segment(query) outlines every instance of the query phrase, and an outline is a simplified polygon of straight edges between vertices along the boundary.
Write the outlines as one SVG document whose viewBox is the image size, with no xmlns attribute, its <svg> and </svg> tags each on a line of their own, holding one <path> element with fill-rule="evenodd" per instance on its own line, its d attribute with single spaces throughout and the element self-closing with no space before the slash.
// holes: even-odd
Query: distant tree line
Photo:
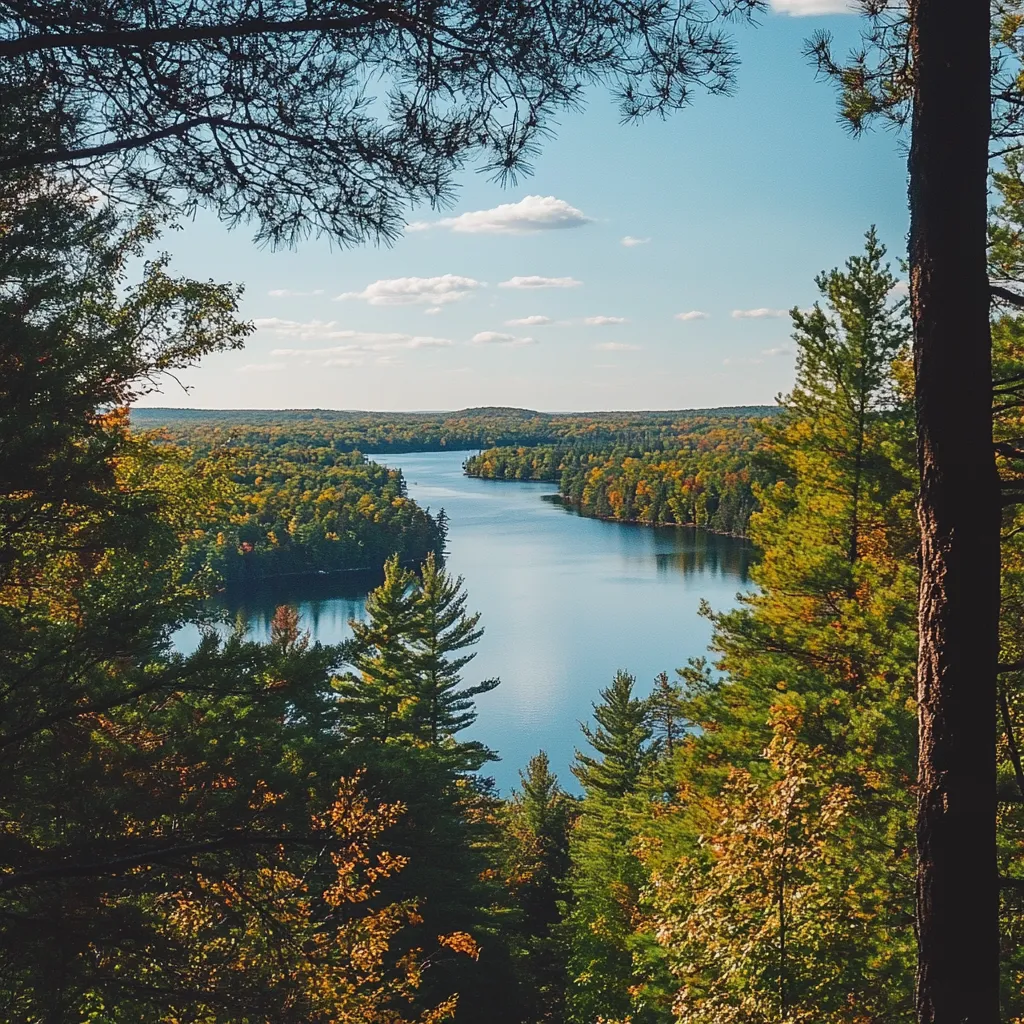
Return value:
<svg viewBox="0 0 1024 1024">
<path fill-rule="evenodd" d="M 419 451 L 470 450 L 502 446 L 557 444 L 609 445 L 620 443 L 648 450 L 662 441 L 692 430 L 774 414 L 774 407 L 755 407 L 657 412 L 603 412 L 568 414 L 550 414 L 515 408 L 485 407 L 442 413 L 381 413 L 320 410 L 201 410 L 144 408 L 132 410 L 132 425 L 140 429 L 161 429 L 168 439 L 202 449 L 229 443 L 239 445 L 333 448 L 337 452 L 361 451 L 368 454 Z"/>
</svg>

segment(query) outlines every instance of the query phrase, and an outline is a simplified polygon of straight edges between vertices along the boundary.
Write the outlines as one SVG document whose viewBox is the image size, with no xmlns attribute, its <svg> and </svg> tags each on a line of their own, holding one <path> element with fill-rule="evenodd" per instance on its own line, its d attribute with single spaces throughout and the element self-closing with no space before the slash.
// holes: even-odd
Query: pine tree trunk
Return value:
<svg viewBox="0 0 1024 1024">
<path fill-rule="evenodd" d="M 999 491 L 992 446 L 989 292 L 986 273 L 987 153 L 990 126 L 989 0 L 916 0 L 911 5 L 911 40 L 915 81 L 910 169 L 912 301 L 921 492 L 920 507 L 922 576 L 920 592 L 918 894 L 918 1018 L 924 1024 L 995 1024 L 998 1020 L 998 883 L 995 854 L 995 725 L 999 590 Z"/>
</svg>

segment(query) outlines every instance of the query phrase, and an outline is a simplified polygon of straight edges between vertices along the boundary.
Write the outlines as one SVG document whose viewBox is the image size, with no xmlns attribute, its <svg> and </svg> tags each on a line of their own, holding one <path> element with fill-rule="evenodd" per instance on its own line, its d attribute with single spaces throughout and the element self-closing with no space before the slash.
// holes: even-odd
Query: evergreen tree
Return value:
<svg viewBox="0 0 1024 1024">
<path fill-rule="evenodd" d="M 909 154 L 909 253 L 914 349 L 914 390 L 919 463 L 920 591 L 918 846 L 919 1021 L 926 1024 L 999 1018 L 999 881 L 996 869 L 996 755 L 992 726 L 999 658 L 1001 493 L 993 446 L 991 307 L 996 296 L 1022 309 L 1024 298 L 988 275 L 986 225 L 991 159 L 1021 149 L 1020 3 L 949 4 L 938 0 L 917 0 L 905 5 L 862 1 L 871 23 L 866 42 L 845 66 L 830 58 L 828 35 L 821 33 L 812 45 L 822 67 L 833 75 L 843 90 L 843 112 L 857 129 L 878 113 L 912 127 Z"/>
<path fill-rule="evenodd" d="M 620 798 L 635 790 L 643 772 L 653 761 L 653 752 L 648 744 L 652 734 L 648 702 L 634 696 L 635 677 L 621 670 L 616 673 L 611 686 L 600 690 L 602 702 L 593 706 L 597 729 L 581 722 L 581 730 L 598 757 L 577 750 L 572 771 L 588 795 L 599 795 L 610 798 Z"/>
<path fill-rule="evenodd" d="M 576 802 L 563 791 L 551 770 L 547 755 L 542 751 L 530 759 L 525 771 L 520 771 L 520 787 L 509 800 L 501 819 L 504 851 L 503 870 L 510 898 L 512 924 L 504 925 L 510 937 L 518 985 L 522 1024 L 560 1024 L 565 1018 L 566 974 L 565 947 L 558 933 L 560 906 L 569 867 L 569 832 L 576 813 Z"/>
<path fill-rule="evenodd" d="M 659 752 L 663 753 L 666 760 L 671 761 L 679 741 L 685 734 L 687 723 L 683 710 L 683 694 L 679 685 L 671 682 L 666 672 L 661 672 L 656 676 L 654 689 L 648 700 L 649 719 L 653 738 Z"/>
<path fill-rule="evenodd" d="M 872 232 L 863 255 L 818 280 L 827 304 L 793 316 L 798 353 L 796 383 L 777 422 L 766 427 L 766 452 L 779 482 L 760 491 L 762 510 L 752 518 L 752 535 L 764 554 L 751 573 L 759 589 L 744 597 L 739 609 L 713 616 L 721 677 L 698 661 L 683 671 L 683 714 L 698 727 L 680 744 L 671 799 L 650 805 L 641 829 L 646 868 L 658 882 L 645 895 L 662 908 L 673 902 L 673 929 L 648 926 L 670 958 L 677 955 L 670 933 L 687 936 L 681 962 L 706 965 L 675 980 L 678 1019 L 711 1020 L 730 1011 L 740 1019 L 907 1020 L 912 1012 L 913 891 L 909 883 L 912 862 L 913 694 L 916 583 L 912 429 L 907 397 L 902 306 L 888 297 L 894 282 Z M 800 978 L 787 988 L 788 1018 L 779 1016 L 778 928 L 769 902 L 756 903 L 767 871 L 742 824 L 770 820 L 795 792 L 818 793 L 784 839 L 808 870 L 823 858 L 821 875 L 806 874 L 806 901 L 836 901 L 834 912 L 867 925 L 831 931 L 805 920 Z M 709 905 L 687 904 L 689 888 L 721 909 L 743 891 L 753 895 L 750 911 L 712 928 Z M 664 959 L 648 949 L 639 1001 L 662 995 Z M 813 819 L 839 798 L 846 811 L 829 823 Z M 723 964 L 733 955 L 749 958 L 727 982 Z M 813 980 L 827 978 L 838 961 L 846 973 L 821 987 Z M 799 749 L 800 758 L 765 755 Z M 781 744 L 778 722 L 784 722 L 788 738 Z"/>
<path fill-rule="evenodd" d="M 367 622 L 352 622 L 353 638 L 346 646 L 345 658 L 353 670 L 334 682 L 341 732 L 352 741 L 342 756 L 350 770 L 365 770 L 365 784 L 386 803 L 402 805 L 404 813 L 392 832 L 395 847 L 415 853 L 406 869 L 384 887 L 387 897 L 397 902 L 416 901 L 420 923 L 404 933 L 405 950 L 411 954 L 418 946 L 425 947 L 439 934 L 470 934 L 481 948 L 479 965 L 453 953 L 433 958 L 431 974 L 417 1003 L 428 1007 L 453 990 L 460 992 L 459 1020 L 477 1020 L 496 993 L 501 993 L 490 1016 L 497 1021 L 512 1023 L 517 1003 L 508 950 L 500 925 L 501 890 L 494 862 L 499 841 L 496 800 L 489 783 L 474 774 L 493 755 L 476 741 L 456 741 L 455 735 L 475 720 L 474 697 L 497 686 L 497 679 L 462 688 L 461 673 L 474 655 L 466 650 L 480 639 L 479 615 L 466 615 L 467 598 L 460 578 L 451 578 L 430 554 L 418 575 L 402 568 L 396 555 L 386 561 L 384 582 L 367 597 Z"/>
<path fill-rule="evenodd" d="M 571 868 L 564 934 L 568 949 L 567 1022 L 589 1024 L 601 1018 L 622 1019 L 634 1009 L 630 993 L 635 980 L 633 972 L 633 933 L 640 894 L 647 877 L 634 849 L 635 828 L 630 801 L 654 760 L 647 701 L 633 696 L 634 677 L 620 670 L 610 686 L 601 691 L 602 702 L 593 708 L 598 727 L 581 726 L 595 754 L 578 752 L 572 770 L 584 789 L 584 797 L 570 841 Z"/>
<path fill-rule="evenodd" d="M 785 401 L 785 416 L 775 436 L 777 452 L 789 451 L 787 468 L 813 482 L 832 530 L 845 518 L 845 561 L 852 569 L 861 554 L 862 535 L 871 531 L 869 486 L 880 470 L 879 434 L 898 405 L 891 365 L 908 343 L 905 302 L 890 299 L 897 280 L 883 261 L 886 253 L 873 227 L 867 234 L 864 254 L 851 257 L 843 270 L 835 269 L 816 278 L 817 285 L 828 305 L 827 313 L 818 302 L 809 313 L 794 309 L 792 315 L 798 349 L 795 385 Z M 810 434 L 798 439 L 786 429 L 797 423 Z M 852 571 L 847 586 L 848 595 L 855 584 Z M 814 460 L 814 465 L 798 465 L 803 460 Z"/>
<path fill-rule="evenodd" d="M 346 646 L 346 660 L 355 670 L 344 675 L 334 683 L 338 693 L 340 721 L 346 734 L 354 739 L 384 743 L 409 736 L 417 697 L 415 655 L 413 645 L 416 634 L 416 593 L 415 574 L 401 567 L 398 555 L 393 555 L 384 564 L 384 582 L 366 597 L 366 622 L 352 621 L 353 636 Z"/>
<path fill-rule="evenodd" d="M 343 780 L 330 675 L 338 650 L 303 642 L 293 615 L 278 615 L 270 645 L 205 634 L 193 654 L 170 653 L 172 633 L 184 622 L 199 620 L 210 580 L 189 571 L 184 542 L 207 524 L 214 497 L 175 454 L 129 432 L 124 408 L 148 388 L 210 351 L 238 346 L 249 328 L 235 319 L 235 289 L 173 278 L 164 259 L 142 263 L 151 225 L 125 225 L 62 183 L 36 179 L 0 191 L 0 580 L 0 1014 L 5 1020 L 131 1024 L 173 1020 L 402 1021 L 421 981 L 423 960 L 417 955 L 396 966 L 396 936 L 415 916 L 412 903 L 374 901 L 377 886 L 403 866 L 378 841 L 400 810 L 371 805 L 354 779 Z M 423 1020 L 450 1016 L 450 989 L 433 1009 Z M 443 949 L 473 949 L 447 933 Z M 138 283 L 127 279 L 132 265 L 142 269 Z M 420 947 L 435 952 L 438 932 Z"/>
<path fill-rule="evenodd" d="M 496 677 L 468 687 L 462 687 L 462 670 L 475 658 L 475 652 L 468 651 L 482 636 L 479 613 L 466 614 L 467 595 L 464 590 L 462 577 L 453 578 L 431 552 L 423 564 L 413 599 L 410 637 L 414 640 L 415 703 L 410 714 L 410 728 L 419 740 L 433 747 L 446 743 L 476 720 L 475 698 L 494 689 L 501 682 Z M 459 742 L 457 746 L 469 770 L 476 770 L 487 760 L 496 756 L 476 742 Z"/>
</svg>

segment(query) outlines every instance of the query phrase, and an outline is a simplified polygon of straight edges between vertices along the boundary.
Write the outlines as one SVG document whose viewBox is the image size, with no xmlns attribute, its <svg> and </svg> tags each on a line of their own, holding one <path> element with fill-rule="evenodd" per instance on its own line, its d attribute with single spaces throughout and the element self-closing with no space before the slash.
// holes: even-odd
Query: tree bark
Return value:
<svg viewBox="0 0 1024 1024">
<path fill-rule="evenodd" d="M 996 784 L 995 721 L 998 648 L 1000 496 L 992 446 L 990 296 L 986 270 L 987 169 L 990 126 L 989 0 L 913 0 L 910 8 L 914 87 L 913 135 L 910 155 L 911 285 L 920 473 L 921 581 L 919 615 L 919 785 L 917 910 L 919 957 L 917 984 L 918 1018 L 922 1024 L 995 1024 L 999 1019 L 998 881 L 995 844 Z"/>
</svg>

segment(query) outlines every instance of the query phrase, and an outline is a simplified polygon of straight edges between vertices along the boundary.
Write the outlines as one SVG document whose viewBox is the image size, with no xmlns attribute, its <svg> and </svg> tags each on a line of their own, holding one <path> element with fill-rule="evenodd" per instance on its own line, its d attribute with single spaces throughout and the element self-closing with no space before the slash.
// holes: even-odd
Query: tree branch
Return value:
<svg viewBox="0 0 1024 1024">
<path fill-rule="evenodd" d="M 76 162 L 95 158 L 146 146 L 163 139 L 182 135 L 209 122 L 209 117 L 189 119 L 138 137 L 123 139 L 100 145 L 71 150 L 52 151 L 40 154 L 30 151 L 16 157 L 0 161 L 0 172 L 16 170 L 32 167 Z"/>
<path fill-rule="evenodd" d="M 1004 287 L 996 285 L 990 285 L 990 292 L 993 298 L 1003 301 L 1018 308 L 1024 308 L 1024 296 Z"/>
<path fill-rule="evenodd" d="M 187 43 L 211 40 L 260 36 L 295 35 L 313 32 L 344 32 L 362 28 L 379 21 L 388 21 L 399 27 L 414 30 L 427 28 L 426 24 L 407 17 L 390 5 L 376 4 L 363 14 L 345 18 L 310 18 L 281 21 L 254 18 L 236 22 L 201 26 L 180 25 L 153 29 L 117 28 L 79 32 L 35 34 L 0 42 L 0 59 L 63 49 L 106 49 L 129 48 L 140 49 L 162 43 Z"/>
<path fill-rule="evenodd" d="M 1000 685 L 998 698 L 1006 736 L 1009 756 L 1013 766 L 1018 787 L 1023 798 L 1024 796 L 1024 767 L 1022 767 L 1020 753 L 1016 743 L 1010 711 L 1004 687 Z"/>
<path fill-rule="evenodd" d="M 300 838 L 277 834 L 257 834 L 236 832 L 220 837 L 189 843 L 138 851 L 104 860 L 80 863 L 66 862 L 52 864 L 0 877 L 0 893 L 55 879 L 109 875 L 144 865 L 165 863 L 178 857 L 258 845 L 280 845 L 287 842 L 306 841 L 305 837 Z"/>
</svg>

